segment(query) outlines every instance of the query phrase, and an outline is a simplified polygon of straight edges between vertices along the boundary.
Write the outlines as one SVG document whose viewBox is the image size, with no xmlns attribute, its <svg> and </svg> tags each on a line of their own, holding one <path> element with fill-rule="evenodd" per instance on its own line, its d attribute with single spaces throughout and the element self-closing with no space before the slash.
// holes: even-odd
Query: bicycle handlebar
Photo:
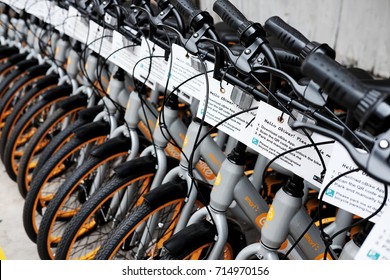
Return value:
<svg viewBox="0 0 390 280">
<path fill-rule="evenodd" d="M 375 90 L 367 88 L 364 84 L 349 72 L 337 62 L 322 54 L 317 53 L 313 53 L 306 58 L 302 64 L 302 73 L 314 81 L 327 92 L 332 99 L 342 106 L 352 110 L 355 117 L 359 122 L 360 127 L 375 135 L 388 130 L 388 126 L 390 119 L 390 110 L 389 99 L 387 95 Z"/>
<path fill-rule="evenodd" d="M 188 26 L 193 26 L 193 21 L 197 16 L 201 14 L 205 14 L 205 12 L 196 7 L 192 1 L 190 0 L 170 0 L 170 1 L 176 8 L 183 17 L 187 22 Z M 212 22 L 212 19 L 210 15 L 210 18 Z"/>
<path fill-rule="evenodd" d="M 273 16 L 265 22 L 264 27 L 269 33 L 274 35 L 280 42 L 283 46 L 292 52 L 297 55 L 302 59 L 304 59 L 310 54 L 319 52 L 324 54 L 334 59 L 336 55 L 335 56 L 335 51 L 326 44 L 320 44 L 316 42 L 312 41 L 308 39 L 301 33 L 293 27 L 286 23 L 281 18 L 277 16 Z"/>
<path fill-rule="evenodd" d="M 254 23 L 251 21 L 247 20 L 245 16 L 231 3 L 227 0 L 218 0 L 213 4 L 213 9 L 221 18 L 225 23 L 229 25 L 232 29 L 236 31 L 239 36 L 241 42 L 247 47 L 257 39 L 266 37 L 266 33 L 262 26 L 258 23 Z"/>
<path fill-rule="evenodd" d="M 323 88 L 333 99 L 341 105 L 351 109 L 355 109 L 360 101 L 363 99 L 367 90 L 363 84 L 354 76 L 343 68 L 339 63 L 321 54 L 312 54 L 305 59 L 302 64 L 302 73 L 310 78 Z"/>
<path fill-rule="evenodd" d="M 245 16 L 233 5 L 229 2 L 225 0 L 219 0 L 214 3 L 213 8 L 214 12 L 216 12 L 226 24 L 227 24 L 241 36 L 246 29 L 250 27 L 250 26 L 254 23 L 248 20 L 247 20 Z"/>
</svg>

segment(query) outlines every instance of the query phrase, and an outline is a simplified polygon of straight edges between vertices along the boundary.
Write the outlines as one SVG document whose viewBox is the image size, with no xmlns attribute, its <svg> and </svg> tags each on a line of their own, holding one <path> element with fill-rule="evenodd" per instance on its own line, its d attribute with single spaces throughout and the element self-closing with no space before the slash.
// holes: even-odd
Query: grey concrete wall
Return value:
<svg viewBox="0 0 390 280">
<path fill-rule="evenodd" d="M 328 44 L 336 50 L 338 61 L 346 65 L 353 65 L 371 71 L 376 75 L 384 77 L 390 77 L 390 0 L 292 0 L 230 0 L 250 20 L 264 23 L 270 16 L 277 15 L 296 28 L 309 39 Z M 201 8 L 207 10 L 213 15 L 212 7 L 214 0 L 200 0 Z M 216 15 L 215 20 L 220 20 Z"/>
</svg>

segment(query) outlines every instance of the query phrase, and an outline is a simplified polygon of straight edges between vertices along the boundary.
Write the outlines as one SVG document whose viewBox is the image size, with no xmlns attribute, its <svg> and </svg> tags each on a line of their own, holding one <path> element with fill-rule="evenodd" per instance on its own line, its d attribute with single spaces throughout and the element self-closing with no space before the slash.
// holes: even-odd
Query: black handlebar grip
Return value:
<svg viewBox="0 0 390 280">
<path fill-rule="evenodd" d="M 301 69 L 303 74 L 310 78 L 315 82 L 334 100 L 340 105 L 350 109 L 356 109 L 358 105 L 361 106 L 360 102 L 365 98 L 368 91 L 364 84 L 338 63 L 325 55 L 317 53 L 311 54 L 303 61 Z"/>
<path fill-rule="evenodd" d="M 279 49 L 275 48 L 274 51 L 280 63 L 285 64 L 292 66 L 300 67 L 301 66 L 301 62 L 299 57 L 283 49 Z"/>
<path fill-rule="evenodd" d="M 198 15 L 202 13 L 202 12 L 203 11 L 196 7 L 194 3 L 190 0 L 170 0 L 170 1 L 176 8 L 186 21 L 189 26 L 191 25 L 193 19 Z"/>
<path fill-rule="evenodd" d="M 254 23 L 250 21 L 246 19 L 246 18 L 233 4 L 226 0 L 218 0 L 214 3 L 213 8 L 214 12 L 218 14 L 225 23 L 230 26 L 233 30 L 237 31 L 237 34 L 240 36 Z"/>
<path fill-rule="evenodd" d="M 285 47 L 296 55 L 300 55 L 301 51 L 311 42 L 297 30 L 285 22 L 278 16 L 273 16 L 266 21 L 264 25 L 265 30 L 276 37 L 279 41 Z"/>
</svg>

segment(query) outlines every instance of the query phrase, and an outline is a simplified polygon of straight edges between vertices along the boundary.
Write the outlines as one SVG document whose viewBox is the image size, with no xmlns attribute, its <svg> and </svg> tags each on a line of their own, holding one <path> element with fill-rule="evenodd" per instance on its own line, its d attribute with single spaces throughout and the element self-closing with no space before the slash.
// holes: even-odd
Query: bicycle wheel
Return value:
<svg viewBox="0 0 390 280">
<path fill-rule="evenodd" d="M 125 220 L 112 231 L 106 241 L 102 244 L 101 248 L 98 252 L 95 259 L 159 259 L 164 242 L 172 236 L 181 213 L 181 210 L 185 203 L 188 194 L 187 183 L 182 180 L 178 179 L 174 181 L 164 184 L 145 195 L 143 203 L 132 211 Z M 206 202 L 199 198 L 194 205 L 194 211 L 200 207 L 207 203 L 211 189 L 209 185 L 202 185 L 202 190 L 203 198 L 206 197 Z"/>
<path fill-rule="evenodd" d="M 65 182 L 59 189 L 47 208 L 45 214 L 42 218 L 38 233 L 37 244 L 39 256 L 43 259 L 53 259 L 52 247 L 55 248 L 60 240 L 66 226 L 74 215 L 76 215 L 81 206 L 90 197 L 92 187 L 98 190 L 103 183 L 112 175 L 114 168 L 125 161 L 131 148 L 130 139 L 123 136 L 120 136 L 109 140 L 101 145 L 95 148 L 86 162 L 70 177 Z"/>
<path fill-rule="evenodd" d="M 73 123 L 60 132 L 45 148 L 42 152 L 39 158 L 36 166 L 33 171 L 32 175 L 32 179 L 35 177 L 42 167 L 56 152 L 60 150 L 62 146 L 68 142 L 77 134 L 73 133 L 80 127 L 87 124 L 92 122 L 96 115 L 102 111 L 105 105 L 98 105 L 88 108 L 82 110 L 77 113 L 77 120 Z"/>
<path fill-rule="evenodd" d="M 68 98 L 59 104 L 58 103 L 59 109 L 45 121 L 30 140 L 27 145 L 20 160 L 18 167 L 17 182 L 19 191 L 24 199 L 30 187 L 31 177 L 32 173 L 36 166 L 41 153 L 51 140 L 60 133 L 65 122 L 69 125 L 75 121 L 77 112 L 83 109 L 87 106 L 87 100 L 86 96 L 80 95 L 76 95 Z M 64 102 L 71 103 L 67 105 L 63 105 Z"/>
<path fill-rule="evenodd" d="M 1 46 L 0 51 L 0 64 L 3 63 L 9 59 L 10 57 L 19 53 L 19 49 L 17 47 Z"/>
<path fill-rule="evenodd" d="M 31 90 L 28 91 L 23 98 L 21 98 L 18 102 L 14 104 L 12 103 L 13 108 L 9 115 L 8 110 L 1 111 L 7 115 L 2 116 L 3 126 L 1 130 L 0 147 L 0 154 L 2 159 L 4 156 L 4 149 L 8 139 L 11 133 L 17 122 L 26 111 L 41 99 L 43 94 L 47 91 L 57 86 L 58 80 L 58 75 L 49 75 L 38 81 Z"/>
<path fill-rule="evenodd" d="M 20 54 L 16 54 L 8 58 L 5 62 L 0 65 L 0 88 L 3 88 L 3 86 L 5 83 L 4 81 L 9 74 L 13 72 L 12 71 L 16 69 L 18 63 L 26 59 L 27 55 L 27 53 L 24 53 Z M 9 81 L 5 82 L 8 83 Z"/>
<path fill-rule="evenodd" d="M 45 93 L 41 101 L 32 106 L 19 120 L 12 131 L 4 149 L 4 153 L 3 162 L 7 173 L 12 180 L 16 181 L 16 177 L 17 175 L 19 162 L 28 143 L 49 116 L 51 111 L 57 107 L 59 101 L 66 99 L 71 92 L 70 85 L 64 85 L 55 88 Z"/>
<path fill-rule="evenodd" d="M 2 102 L 0 108 L 0 129 L 2 128 L 7 117 L 8 117 L 18 100 L 24 96 L 39 80 L 43 78 L 48 68 L 46 64 L 44 65 L 38 65 L 33 67 L 28 71 L 26 75 L 17 80 L 11 88 L 6 92 L 2 98 Z"/>
<path fill-rule="evenodd" d="M 43 65 L 38 65 L 30 68 L 25 75 L 18 80 L 3 96 L 0 108 L 0 130 L 4 125 L 4 123 L 7 117 L 9 116 L 18 100 L 20 100 L 41 78 L 45 77 L 45 74 L 49 68 L 48 63 Z"/>
<path fill-rule="evenodd" d="M 74 217 L 66 228 L 56 251 L 55 256 L 56 259 L 93 259 L 96 253 L 109 234 L 120 222 L 132 208 L 142 203 L 143 199 L 142 195 L 148 192 L 156 171 L 156 158 L 148 156 L 129 161 L 118 167 L 128 171 L 121 175 L 118 172 L 82 206 L 79 212 Z M 173 159 L 169 159 L 168 169 L 178 165 L 177 160 Z M 119 207 L 119 201 L 126 202 L 126 207 Z"/>
<path fill-rule="evenodd" d="M 66 178 L 76 170 L 81 164 L 81 159 L 78 157 L 86 157 L 92 147 L 104 142 L 109 132 L 109 125 L 104 122 L 95 122 L 93 123 L 84 125 L 78 128 L 74 132 L 76 135 L 49 159 L 43 166 L 31 182 L 30 189 L 27 194 L 23 210 L 23 224 L 28 237 L 34 242 L 36 242 L 37 235 L 41 218 L 48 205 Z"/>
<path fill-rule="evenodd" d="M 3 78 L 4 78 L 0 84 L 0 98 L 2 98 L 5 94 L 15 82 L 26 74 L 26 72 L 29 68 L 38 64 L 38 61 L 35 59 L 32 59 L 28 60 L 22 61 L 13 66 L 12 66 L 8 69 L 7 69 L 5 74 L 3 74 Z"/>
</svg>

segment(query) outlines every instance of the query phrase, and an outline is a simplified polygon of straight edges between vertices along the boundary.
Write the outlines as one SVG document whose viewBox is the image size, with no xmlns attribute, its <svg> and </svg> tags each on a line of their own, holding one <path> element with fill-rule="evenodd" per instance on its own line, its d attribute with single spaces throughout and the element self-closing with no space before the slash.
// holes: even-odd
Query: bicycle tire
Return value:
<svg viewBox="0 0 390 280">
<path fill-rule="evenodd" d="M 51 249 L 57 245 L 63 233 L 62 231 L 70 221 L 72 217 L 76 215 L 82 204 L 87 200 L 90 195 L 89 191 L 97 175 L 96 170 L 104 164 L 106 169 L 103 174 L 100 174 L 101 178 L 101 182 L 100 186 L 105 182 L 104 178 L 109 178 L 113 168 L 125 160 L 131 147 L 130 139 L 123 136 L 119 136 L 104 143 L 96 148 L 104 151 L 95 155 L 93 150 L 87 161 L 80 166 L 64 183 L 57 192 L 47 208 L 40 225 L 38 233 L 37 244 L 38 252 L 41 259 L 55 259 Z"/>
<path fill-rule="evenodd" d="M 178 179 L 162 185 L 146 194 L 143 203 L 132 211 L 125 220 L 112 231 L 106 241 L 102 245 L 95 258 L 99 260 L 106 259 L 151 259 L 159 258 L 164 242 L 171 237 L 174 231 L 176 223 L 187 198 L 188 191 L 186 182 L 182 180 Z M 158 214 L 158 228 L 153 227 L 150 231 L 147 227 L 149 218 L 156 214 Z M 142 236 L 145 229 L 147 234 L 153 237 L 147 244 L 142 244 Z M 198 199 L 194 207 L 203 206 L 205 203 Z M 138 228 L 142 229 L 140 235 L 136 232 Z M 211 189 L 207 188 L 207 195 L 210 194 Z M 141 244 L 143 248 L 139 251 Z"/>
<path fill-rule="evenodd" d="M 19 53 L 10 57 L 0 65 L 0 89 L 3 85 L 3 82 L 6 76 L 12 72 L 12 70 L 16 69 L 17 62 L 18 63 L 22 61 L 27 58 L 27 53 Z"/>
<path fill-rule="evenodd" d="M 11 66 L 10 69 L 6 70 L 7 72 L 5 75 L 3 72 L 2 76 L 6 75 L 4 79 L 1 81 L 0 86 L 0 97 L 1 99 L 10 88 L 17 80 L 25 75 L 28 68 L 32 67 L 38 64 L 38 61 L 35 59 L 29 59 L 31 60 L 26 60 L 19 62 L 15 65 Z"/>
<path fill-rule="evenodd" d="M 33 171 L 32 178 L 34 178 L 42 167 L 51 157 L 53 155 L 58 151 L 59 151 L 61 147 L 72 139 L 76 135 L 74 132 L 80 127 L 88 123 L 92 122 L 96 115 L 104 109 L 104 105 L 98 105 L 82 110 L 77 113 L 77 119 L 75 122 L 68 126 L 55 137 L 45 148 L 40 156 L 36 167 Z"/>
<path fill-rule="evenodd" d="M 23 151 L 26 145 L 36 132 L 49 116 L 49 113 L 53 106 L 57 106 L 59 101 L 66 99 L 70 93 L 69 86 L 65 85 L 64 87 L 60 86 L 48 91 L 46 96 L 41 100 L 32 106 L 19 120 L 16 124 L 6 143 L 4 150 L 3 161 L 8 176 L 14 181 L 16 181 L 19 161 L 23 154 Z"/>
<path fill-rule="evenodd" d="M 108 234 L 120 221 L 115 219 L 114 215 L 107 216 L 107 220 L 102 219 L 103 215 L 110 212 L 109 203 L 115 195 L 120 194 L 128 187 L 134 187 L 134 183 L 146 179 L 146 183 L 134 190 L 138 194 L 132 198 L 132 202 L 130 207 L 126 209 L 128 213 L 135 205 L 137 205 L 143 201 L 142 194 L 148 191 L 152 179 L 156 171 L 156 159 L 151 156 L 147 156 L 124 163 L 128 170 L 133 170 L 125 176 L 122 176 L 117 173 L 83 205 L 78 213 L 73 218 L 67 226 L 55 253 L 55 259 L 92 259 L 99 248 L 101 243 L 104 241 Z M 169 159 L 168 169 L 177 166 L 177 160 L 173 159 Z"/>
<path fill-rule="evenodd" d="M 0 109 L 0 129 L 2 128 L 6 118 L 9 116 L 18 100 L 20 100 L 38 81 L 43 78 L 46 77 L 45 74 L 49 68 L 47 64 L 39 65 L 30 68 L 27 72 L 27 74 L 22 77 L 6 92 L 2 98 Z"/>
<path fill-rule="evenodd" d="M 47 119 L 30 140 L 24 150 L 23 155 L 21 158 L 18 166 L 17 183 L 19 191 L 24 199 L 29 189 L 32 173 L 42 152 L 49 142 L 59 134 L 62 128 L 61 124 L 63 123 L 65 119 L 69 119 L 69 123 L 73 123 L 75 120 L 77 112 L 85 108 L 87 103 L 77 99 L 73 107 L 67 108 L 60 108 L 51 116 Z M 78 95 L 72 97 L 80 97 Z"/>
<path fill-rule="evenodd" d="M 93 127 L 80 137 L 76 132 L 91 124 L 89 124 L 79 127 L 75 130 L 76 136 L 74 137 L 59 150 L 44 164 L 31 183 L 30 187 L 25 200 L 23 211 L 23 225 L 28 237 L 34 242 L 36 242 L 41 216 L 44 214 L 43 212 L 58 189 L 63 182 L 61 180 L 67 177 L 67 173 L 72 173 L 77 166 L 77 162 L 74 161 L 75 158 L 82 148 L 83 148 L 87 145 L 92 145 L 103 142 L 107 137 L 109 130 L 108 124 L 103 122 L 96 122 Z"/>
<path fill-rule="evenodd" d="M 23 115 L 27 110 L 40 100 L 41 96 L 45 94 L 49 90 L 57 86 L 58 80 L 58 76 L 54 75 L 49 75 L 38 81 L 34 87 L 26 93 L 24 97 L 19 100 L 14 106 L 11 112 L 7 117 L 1 130 L 0 147 L 0 154 L 2 159 L 4 155 L 4 149 L 8 139 L 11 133 L 17 122 Z"/>
</svg>

